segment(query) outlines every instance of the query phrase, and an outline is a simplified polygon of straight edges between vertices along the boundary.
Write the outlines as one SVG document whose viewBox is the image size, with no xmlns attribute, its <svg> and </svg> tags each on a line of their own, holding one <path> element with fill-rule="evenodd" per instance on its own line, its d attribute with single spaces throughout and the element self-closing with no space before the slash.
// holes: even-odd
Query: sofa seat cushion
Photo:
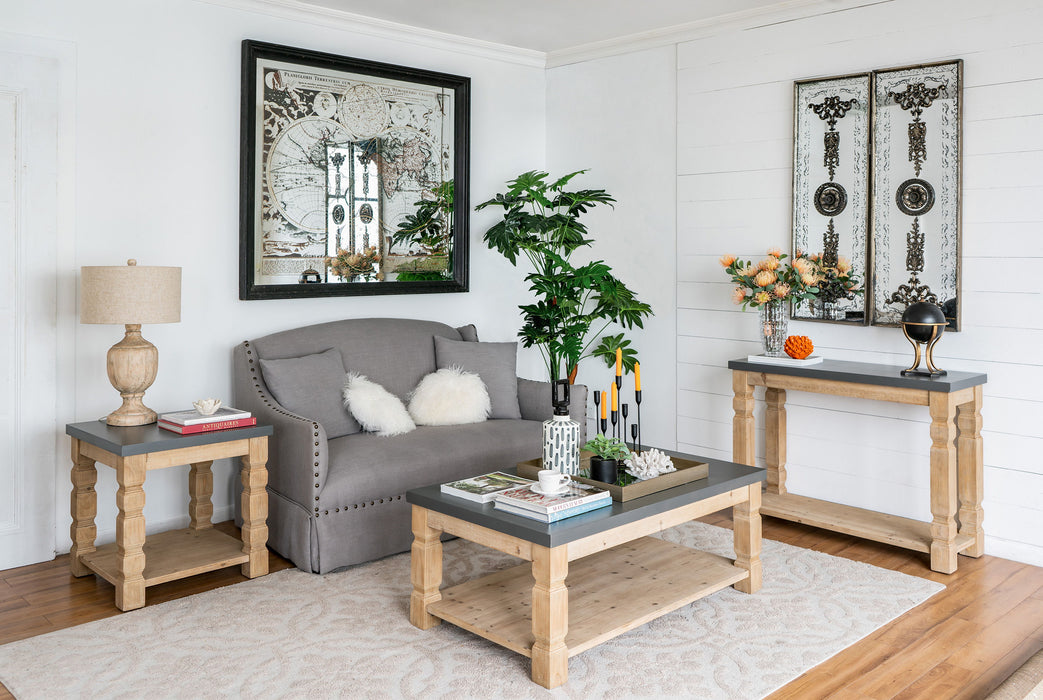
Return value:
<svg viewBox="0 0 1043 700">
<path fill-rule="evenodd" d="M 328 442 L 329 467 L 327 480 L 321 492 L 319 505 L 321 509 L 350 508 L 365 502 L 399 495 L 410 489 L 464 478 L 515 466 L 517 462 L 540 457 L 542 452 L 542 423 L 538 421 L 514 420 L 490 420 L 480 423 L 451 426 L 421 426 L 407 434 L 387 438 L 368 433 L 359 433 L 332 440 Z"/>
</svg>

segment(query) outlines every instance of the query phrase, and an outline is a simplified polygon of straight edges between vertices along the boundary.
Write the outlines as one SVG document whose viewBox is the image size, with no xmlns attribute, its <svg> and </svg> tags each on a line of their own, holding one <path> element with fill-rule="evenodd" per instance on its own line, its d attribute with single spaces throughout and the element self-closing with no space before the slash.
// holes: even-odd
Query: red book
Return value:
<svg viewBox="0 0 1043 700">
<path fill-rule="evenodd" d="M 163 429 L 178 433 L 183 435 L 246 427 L 256 425 L 256 417 L 248 417 L 250 418 L 228 420 L 187 426 L 180 425 L 161 420 L 158 421 L 158 426 Z"/>
</svg>

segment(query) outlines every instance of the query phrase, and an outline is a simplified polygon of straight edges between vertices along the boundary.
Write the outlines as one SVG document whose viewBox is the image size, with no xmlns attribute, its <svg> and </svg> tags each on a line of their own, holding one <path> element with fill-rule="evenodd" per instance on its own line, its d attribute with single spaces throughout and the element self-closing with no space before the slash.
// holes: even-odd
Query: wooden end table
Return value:
<svg viewBox="0 0 1043 700">
<path fill-rule="evenodd" d="M 568 658 L 728 586 L 751 594 L 761 587 L 761 522 L 759 510 L 764 469 L 701 458 L 711 464 L 708 478 L 548 524 L 495 510 L 493 503 L 481 504 L 440 493 L 439 485 L 408 491 L 415 540 L 412 546 L 410 623 L 426 630 L 445 620 L 532 659 L 531 680 L 549 689 L 567 682 Z M 458 536 L 530 562 L 442 590 L 442 532 Z M 735 560 L 666 542 L 648 535 L 733 506 Z"/>
<path fill-rule="evenodd" d="M 727 364 L 733 375 L 734 402 L 733 437 L 733 459 L 740 463 L 755 464 L 754 386 L 766 386 L 766 464 L 768 475 L 762 510 L 765 514 L 930 554 L 932 571 L 951 574 L 957 570 L 957 553 L 976 558 L 984 555 L 983 502 L 982 391 L 987 374 L 955 371 L 931 378 L 900 375 L 902 367 L 833 360 L 802 367 L 779 366 L 734 359 Z M 792 390 L 926 406 L 930 415 L 930 503 L 933 520 L 928 523 L 787 493 L 786 484 L 786 390 Z"/>
<path fill-rule="evenodd" d="M 183 436 L 160 428 L 155 424 L 129 427 L 109 426 L 103 421 L 66 424 L 66 433 L 72 437 L 71 553 L 71 575 L 79 577 L 94 573 L 115 585 L 115 606 L 124 611 L 144 607 L 146 587 L 241 563 L 243 575 L 252 578 L 268 574 L 267 530 L 267 439 L 273 432 L 272 426 L 257 426 Z M 185 464 L 189 465 L 190 527 L 146 536 L 143 512 L 145 501 L 144 483 L 147 471 Z M 213 459 L 242 457 L 241 477 L 244 488 L 241 500 L 243 520 L 242 541 L 212 529 Z M 116 499 L 118 510 L 115 543 L 95 548 L 97 503 L 97 461 L 115 469 L 119 486 Z"/>
</svg>

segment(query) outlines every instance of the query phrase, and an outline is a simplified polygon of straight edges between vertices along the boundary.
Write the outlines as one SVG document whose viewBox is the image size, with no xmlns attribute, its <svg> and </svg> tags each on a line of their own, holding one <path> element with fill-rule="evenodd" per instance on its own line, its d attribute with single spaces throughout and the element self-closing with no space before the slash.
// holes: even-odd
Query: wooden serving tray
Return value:
<svg viewBox="0 0 1043 700">
<path fill-rule="evenodd" d="M 707 477 L 709 470 L 707 463 L 689 460 L 673 456 L 671 458 L 677 471 L 664 474 L 649 480 L 635 482 L 626 486 L 605 483 L 580 476 L 571 476 L 574 481 L 607 489 L 614 501 L 625 502 Z M 543 468 L 541 458 L 518 463 L 517 470 L 519 476 L 535 480 L 538 478 L 537 473 Z M 580 469 L 589 472 L 589 464 L 592 453 L 587 451 L 581 451 Z"/>
</svg>

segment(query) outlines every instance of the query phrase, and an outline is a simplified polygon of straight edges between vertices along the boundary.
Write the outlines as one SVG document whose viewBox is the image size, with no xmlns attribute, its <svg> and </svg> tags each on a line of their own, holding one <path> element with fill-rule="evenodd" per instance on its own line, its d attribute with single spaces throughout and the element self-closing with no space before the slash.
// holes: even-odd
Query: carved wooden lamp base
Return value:
<svg viewBox="0 0 1043 700">
<path fill-rule="evenodd" d="M 111 347 L 107 354 L 107 370 L 109 379 L 113 387 L 119 391 L 123 400 L 121 407 L 109 414 L 105 420 L 109 425 L 122 426 L 133 426 L 149 424 L 157 421 L 157 413 L 143 404 L 144 393 L 152 384 L 157 376 L 158 366 L 158 350 L 153 344 L 142 337 L 140 324 L 126 324 L 126 335 L 120 342 Z"/>
</svg>

